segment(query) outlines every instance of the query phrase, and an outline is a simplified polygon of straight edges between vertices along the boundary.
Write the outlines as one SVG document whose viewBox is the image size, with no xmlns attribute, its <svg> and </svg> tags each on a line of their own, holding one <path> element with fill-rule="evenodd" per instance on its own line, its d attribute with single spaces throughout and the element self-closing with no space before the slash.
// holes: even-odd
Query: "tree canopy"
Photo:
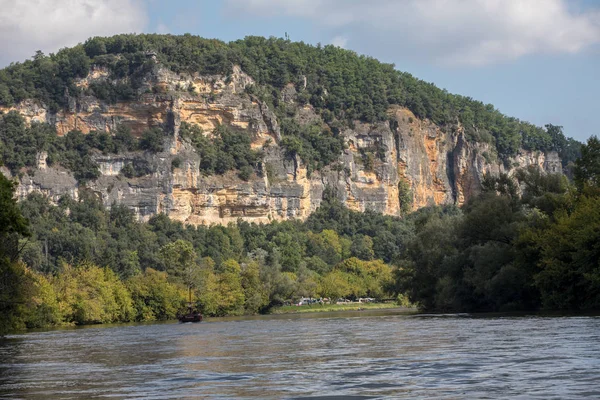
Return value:
<svg viewBox="0 0 600 400">
<path fill-rule="evenodd" d="M 339 128 L 356 120 L 370 122 L 388 120 L 388 108 L 393 105 L 405 106 L 420 118 L 426 118 L 446 129 L 453 129 L 459 121 L 469 140 L 492 143 L 501 159 L 515 155 L 519 149 L 559 151 L 565 165 L 576 159 L 578 142 L 565 138 L 560 127 L 548 124 L 545 129 L 504 115 L 492 106 L 464 96 L 454 95 L 396 69 L 391 65 L 332 45 L 316 46 L 284 39 L 251 36 L 230 43 L 188 35 L 128 34 L 109 37 L 94 37 L 79 45 L 47 56 L 39 52 L 30 60 L 13 64 L 0 71 L 0 105 L 10 106 L 26 99 L 36 99 L 56 110 L 67 106 L 70 98 L 91 94 L 110 102 L 137 99 L 144 76 L 152 69 L 156 60 L 176 73 L 189 72 L 230 75 L 233 65 L 238 65 L 258 83 L 247 90 L 273 106 L 280 118 L 285 120 L 286 108 L 280 92 L 290 82 L 298 87 L 298 102 L 312 105 L 322 116 L 331 131 L 320 129 L 316 136 L 312 128 L 294 134 L 299 144 L 289 139 L 287 144 L 291 151 L 299 151 L 310 165 L 315 152 L 327 152 L 318 156 L 317 163 L 327 163 L 328 153 L 337 154 L 341 149 L 336 138 Z M 92 66 L 108 68 L 111 79 L 82 88 L 75 84 L 78 79 L 86 76 Z M 283 128 L 284 133 L 298 130 L 293 125 Z"/>
</svg>

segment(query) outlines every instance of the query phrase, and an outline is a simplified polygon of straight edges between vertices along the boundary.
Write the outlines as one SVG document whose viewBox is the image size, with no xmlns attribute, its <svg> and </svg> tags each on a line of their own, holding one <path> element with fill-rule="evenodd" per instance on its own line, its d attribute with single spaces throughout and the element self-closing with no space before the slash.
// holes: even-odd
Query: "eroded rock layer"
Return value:
<svg viewBox="0 0 600 400">
<path fill-rule="evenodd" d="M 121 203 L 133 209 L 141 221 L 162 212 L 177 220 L 192 224 L 226 224 L 240 219 L 257 222 L 297 218 L 304 219 L 318 207 L 327 186 L 351 209 L 359 211 L 372 210 L 391 215 L 401 215 L 401 196 L 412 198 L 412 209 L 434 204 L 462 204 L 478 192 L 484 174 L 512 173 L 515 168 L 536 165 L 547 171 L 561 171 L 557 153 L 523 152 L 506 164 L 495 159 L 490 145 L 466 141 L 461 125 L 445 130 L 426 120 L 417 119 L 408 109 L 396 107 L 389 110 L 390 121 L 369 124 L 358 122 L 342 132 L 346 147 L 336 163 L 310 174 L 300 158 L 288 158 L 280 146 L 281 134 L 277 118 L 265 103 L 246 93 L 245 88 L 255 82 L 236 66 L 231 76 L 204 76 L 174 73 L 158 66 L 149 74 L 140 90 L 139 100 L 109 104 L 90 96 L 71 99 L 69 108 L 55 113 L 32 101 L 27 101 L 11 108 L 21 113 L 28 122 L 46 122 L 55 126 L 60 136 L 76 128 L 85 133 L 95 130 L 114 131 L 120 124 L 129 127 L 134 135 L 139 135 L 147 128 L 162 127 L 168 135 L 164 151 L 156 154 L 138 152 L 115 155 L 94 155 L 102 176 L 86 185 L 108 206 Z M 244 182 L 233 172 L 222 175 L 205 176 L 199 171 L 200 160 L 192 145 L 178 136 L 181 122 L 198 125 L 208 136 L 217 125 L 223 124 L 251 135 L 253 148 L 263 150 L 262 170 Z M 55 200 L 66 194 L 77 199 L 80 188 L 70 172 L 62 168 L 46 166 L 45 154 L 41 153 L 34 173 L 21 174 L 18 194 L 21 198 L 34 191 L 43 192 Z M 324 123 L 311 107 L 296 105 L 294 86 L 290 84 L 282 91 L 282 100 L 292 109 L 299 124 Z M 141 161 L 150 166 L 151 173 L 137 178 L 126 178 L 120 171 L 126 164 Z M 96 69 L 78 84 L 84 88 L 95 80 L 109 79 L 107 71 Z M 367 150 L 377 155 L 367 166 L 363 157 Z"/>
</svg>

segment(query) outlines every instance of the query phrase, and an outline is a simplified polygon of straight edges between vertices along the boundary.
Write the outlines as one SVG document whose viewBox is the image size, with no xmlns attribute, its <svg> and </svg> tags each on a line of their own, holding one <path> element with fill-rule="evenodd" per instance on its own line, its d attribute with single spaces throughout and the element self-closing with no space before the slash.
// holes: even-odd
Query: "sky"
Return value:
<svg viewBox="0 0 600 400">
<path fill-rule="evenodd" d="M 27 59 L 39 50 L 49 53 L 84 41 L 89 37 L 133 32 L 182 34 L 187 33 L 229 41 L 252 35 L 283 37 L 287 34 L 294 41 L 336 45 L 395 64 L 397 68 L 452 92 L 490 103 L 504 113 L 542 126 L 548 123 L 564 126 L 565 134 L 583 141 L 592 134 L 600 135 L 596 114 L 600 110 L 600 0 L 194 0 L 0 0 L 0 66 Z"/>
</svg>

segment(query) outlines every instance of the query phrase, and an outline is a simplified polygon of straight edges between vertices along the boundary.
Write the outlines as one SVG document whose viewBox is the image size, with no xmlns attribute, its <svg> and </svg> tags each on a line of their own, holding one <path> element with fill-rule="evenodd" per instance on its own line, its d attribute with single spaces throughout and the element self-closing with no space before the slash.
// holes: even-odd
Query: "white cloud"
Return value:
<svg viewBox="0 0 600 400">
<path fill-rule="evenodd" d="M 47 52 L 54 52 L 61 48 L 74 45 L 83 41 L 92 36 L 104 36 L 120 33 L 141 32 L 146 24 L 146 13 L 141 3 L 137 0 L 0 0 L 0 65 L 4 65 L 14 61 L 21 61 L 32 56 L 38 49 Z"/>
<path fill-rule="evenodd" d="M 231 8 L 244 13 L 250 12 L 265 16 L 293 16 L 307 19 L 325 29 L 347 39 L 353 47 L 372 49 L 372 46 L 391 50 L 404 56 L 421 57 L 446 64 L 459 65 L 482 65 L 510 61 L 526 55 L 539 54 L 577 53 L 589 46 L 600 43 L 600 9 L 574 10 L 575 2 L 564 0 L 376 0 L 367 2 L 360 0 L 226 0 Z"/>
<path fill-rule="evenodd" d="M 339 36 L 335 36 L 331 41 L 331 44 L 338 47 L 345 48 L 347 44 L 348 40 L 346 37 L 338 35 Z"/>
</svg>

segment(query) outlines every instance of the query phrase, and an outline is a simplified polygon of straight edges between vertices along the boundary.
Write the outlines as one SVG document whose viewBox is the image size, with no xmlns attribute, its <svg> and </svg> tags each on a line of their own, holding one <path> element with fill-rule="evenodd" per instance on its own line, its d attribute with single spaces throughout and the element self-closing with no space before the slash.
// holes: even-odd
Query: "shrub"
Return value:
<svg viewBox="0 0 600 400">
<path fill-rule="evenodd" d="M 154 153 L 160 152 L 164 150 L 165 141 L 165 137 L 164 133 L 160 128 L 154 127 L 155 128 L 148 129 L 144 131 L 140 140 L 139 144 L 141 149 Z"/>
</svg>

